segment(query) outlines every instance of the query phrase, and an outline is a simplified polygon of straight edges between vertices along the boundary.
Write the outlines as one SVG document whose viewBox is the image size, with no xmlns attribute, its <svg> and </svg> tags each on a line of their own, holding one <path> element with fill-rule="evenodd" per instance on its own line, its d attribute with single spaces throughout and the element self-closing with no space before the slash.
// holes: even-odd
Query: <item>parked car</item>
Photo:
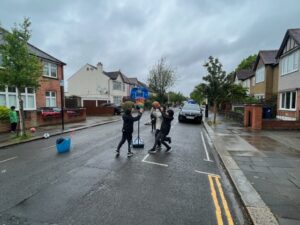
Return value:
<svg viewBox="0 0 300 225">
<path fill-rule="evenodd" d="M 117 104 L 111 103 L 103 103 L 99 106 L 106 107 L 110 107 L 114 108 L 114 115 L 120 115 L 122 111 L 122 107 L 120 106 L 115 105 Z"/>
<path fill-rule="evenodd" d="M 41 107 L 40 110 L 43 118 L 54 117 L 60 117 L 61 115 L 61 110 L 60 108 L 52 107 Z"/>
<path fill-rule="evenodd" d="M 178 116 L 178 120 L 179 122 L 190 121 L 200 123 L 202 122 L 202 110 L 198 104 L 193 104 L 188 103 L 184 104 L 180 111 Z"/>
</svg>

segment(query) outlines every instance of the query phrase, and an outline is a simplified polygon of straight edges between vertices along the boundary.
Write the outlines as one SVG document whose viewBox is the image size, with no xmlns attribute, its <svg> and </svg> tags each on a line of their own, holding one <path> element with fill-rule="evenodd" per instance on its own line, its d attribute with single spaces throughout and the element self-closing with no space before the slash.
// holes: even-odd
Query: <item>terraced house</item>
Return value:
<svg viewBox="0 0 300 225">
<path fill-rule="evenodd" d="M 300 60 L 299 54 L 300 50 L 300 28 L 296 29 L 289 29 L 286 33 L 276 56 L 279 61 L 279 66 L 278 95 L 278 101 L 277 118 L 284 120 L 300 120 L 300 72 L 299 68 Z"/>
</svg>

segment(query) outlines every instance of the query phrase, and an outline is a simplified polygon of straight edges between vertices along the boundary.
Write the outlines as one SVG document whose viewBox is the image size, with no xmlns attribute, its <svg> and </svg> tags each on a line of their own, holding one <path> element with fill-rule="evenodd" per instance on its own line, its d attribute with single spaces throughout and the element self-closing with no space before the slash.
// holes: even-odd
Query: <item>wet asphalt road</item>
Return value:
<svg viewBox="0 0 300 225">
<path fill-rule="evenodd" d="M 179 123 L 176 115 L 173 122 L 171 132 L 173 152 L 167 154 L 163 150 L 153 155 L 148 155 L 147 150 L 153 146 L 154 136 L 150 131 L 152 127 L 144 124 L 149 121 L 149 114 L 145 113 L 140 123 L 141 137 L 145 143 L 145 149 L 133 149 L 134 156 L 128 159 L 126 155 L 127 151 L 127 144 L 123 145 L 120 158 L 114 158 L 114 151 L 121 137 L 122 121 L 78 131 L 67 135 L 72 137 L 72 149 L 70 153 L 57 155 L 55 145 L 56 137 L 15 146 L 0 150 L 0 224 L 26 224 L 30 225 L 53 224 L 96 224 L 139 225 L 143 224 L 160 225 L 166 224 L 175 225 L 201 224 L 205 225 L 234 224 L 248 224 L 241 207 L 221 167 L 213 149 L 210 141 L 202 125 Z M 133 136 L 137 137 L 137 122 Z"/>
</svg>

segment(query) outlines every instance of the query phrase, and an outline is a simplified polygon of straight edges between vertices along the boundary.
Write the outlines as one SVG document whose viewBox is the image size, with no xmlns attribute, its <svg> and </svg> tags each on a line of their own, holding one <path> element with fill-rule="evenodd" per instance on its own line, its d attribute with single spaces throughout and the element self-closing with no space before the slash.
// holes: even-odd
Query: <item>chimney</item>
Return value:
<svg viewBox="0 0 300 225">
<path fill-rule="evenodd" d="M 101 71 L 102 73 L 103 71 L 103 64 L 100 62 L 98 62 L 97 65 L 97 69 Z"/>
</svg>

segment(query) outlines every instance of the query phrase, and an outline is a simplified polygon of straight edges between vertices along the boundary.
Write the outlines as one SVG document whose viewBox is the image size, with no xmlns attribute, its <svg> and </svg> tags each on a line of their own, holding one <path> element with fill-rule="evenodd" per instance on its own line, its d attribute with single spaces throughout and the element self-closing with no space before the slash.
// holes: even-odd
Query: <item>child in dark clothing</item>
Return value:
<svg viewBox="0 0 300 225">
<path fill-rule="evenodd" d="M 125 112 L 122 117 L 123 121 L 122 136 L 122 138 L 118 145 L 116 152 L 116 157 L 119 157 L 120 153 L 120 150 L 121 146 L 125 143 L 126 139 L 128 143 L 128 152 L 127 156 L 130 157 L 134 154 L 131 151 L 131 147 L 133 128 L 133 123 L 141 118 L 143 111 L 143 109 L 140 109 L 139 112 L 138 116 L 134 117 L 132 117 L 131 111 L 130 109 L 126 109 Z"/>
<path fill-rule="evenodd" d="M 170 152 L 172 151 L 171 147 L 164 141 L 169 141 L 167 142 L 171 143 L 171 138 L 166 136 L 169 134 L 171 127 L 171 122 L 174 118 L 174 111 L 170 109 L 166 111 L 165 113 L 163 109 L 160 109 L 160 110 L 162 114 L 163 120 L 160 131 L 159 132 L 155 140 L 154 146 L 147 152 L 152 153 L 156 153 L 157 151 L 156 149 L 157 147 L 160 143 L 164 145 L 167 149 L 166 148 L 166 152 Z"/>
</svg>

